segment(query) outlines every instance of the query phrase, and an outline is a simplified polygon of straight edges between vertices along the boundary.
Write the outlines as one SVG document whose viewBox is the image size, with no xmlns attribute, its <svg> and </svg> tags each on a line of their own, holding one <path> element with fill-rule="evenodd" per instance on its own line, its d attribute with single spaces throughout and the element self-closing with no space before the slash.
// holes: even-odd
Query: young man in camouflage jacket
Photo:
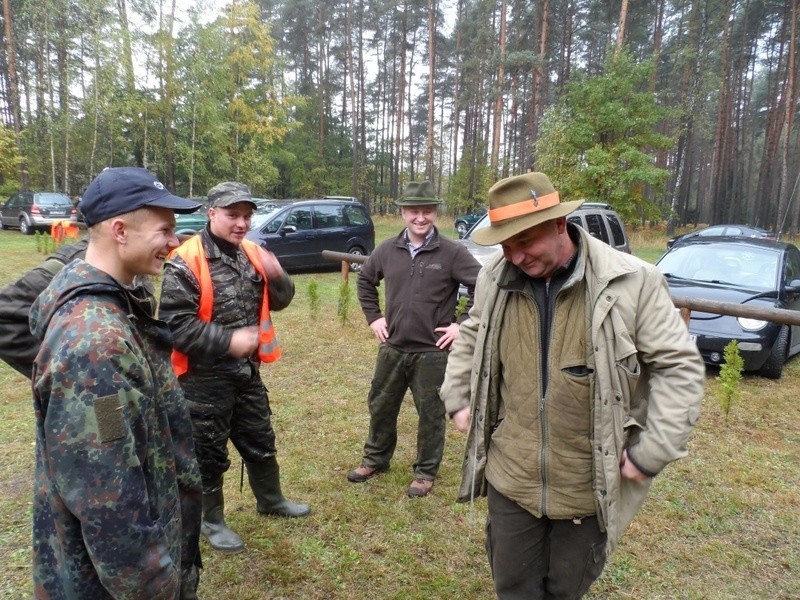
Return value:
<svg viewBox="0 0 800 600">
<path fill-rule="evenodd" d="M 171 339 L 167 326 L 154 318 L 154 298 L 133 285 L 136 275 L 158 274 L 169 251 L 178 245 L 173 211 L 192 212 L 200 205 L 172 195 L 146 169 L 114 168 L 103 171 L 89 186 L 80 204 L 90 231 L 85 260 L 76 259 L 63 267 L 31 307 L 31 330 L 42 342 L 32 373 L 36 429 L 36 465 L 33 510 L 33 576 L 35 597 L 55 599 L 88 598 L 195 599 L 198 577 L 201 498 L 200 476 L 193 448 L 190 422 L 184 399 L 170 363 Z"/>
</svg>

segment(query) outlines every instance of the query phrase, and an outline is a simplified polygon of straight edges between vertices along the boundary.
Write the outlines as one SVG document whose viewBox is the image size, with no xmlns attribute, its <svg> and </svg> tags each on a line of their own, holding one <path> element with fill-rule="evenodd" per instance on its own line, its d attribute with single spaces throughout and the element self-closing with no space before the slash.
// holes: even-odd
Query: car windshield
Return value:
<svg viewBox="0 0 800 600">
<path fill-rule="evenodd" d="M 718 244 L 691 244 L 675 247 L 661 258 L 657 264 L 658 268 L 669 278 L 676 278 L 704 282 L 723 283 L 756 291 L 776 290 L 780 257 L 780 253 L 772 249 L 732 244 Z"/>
<path fill-rule="evenodd" d="M 71 206 L 71 201 L 67 195 L 56 193 L 42 193 L 36 195 L 34 203 L 45 206 Z"/>
<path fill-rule="evenodd" d="M 271 214 L 278 210 L 279 206 L 266 204 L 260 206 L 254 211 L 252 215 L 250 229 L 258 229 L 267 219 Z"/>
</svg>

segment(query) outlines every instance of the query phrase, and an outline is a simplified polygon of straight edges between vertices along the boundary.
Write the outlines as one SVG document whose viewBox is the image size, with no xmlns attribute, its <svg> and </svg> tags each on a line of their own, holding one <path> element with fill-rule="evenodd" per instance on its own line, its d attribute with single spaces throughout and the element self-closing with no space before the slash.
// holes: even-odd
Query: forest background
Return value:
<svg viewBox="0 0 800 600">
<path fill-rule="evenodd" d="M 795 233 L 800 225 L 800 136 L 798 92 L 798 0 L 643 0 L 629 10 L 628 0 L 377 0 L 185 2 L 157 0 L 3 0 L 0 59 L 0 198 L 20 188 L 63 190 L 75 198 L 103 167 L 135 164 L 149 168 L 176 193 L 197 197 L 222 179 L 248 182 L 255 196 L 281 198 L 350 195 L 363 199 L 376 213 L 384 213 L 406 180 L 432 179 L 454 214 L 485 203 L 486 191 L 496 179 L 534 169 L 547 172 L 566 199 L 582 197 L 611 203 L 630 222 L 706 223 L 739 222 Z"/>
</svg>

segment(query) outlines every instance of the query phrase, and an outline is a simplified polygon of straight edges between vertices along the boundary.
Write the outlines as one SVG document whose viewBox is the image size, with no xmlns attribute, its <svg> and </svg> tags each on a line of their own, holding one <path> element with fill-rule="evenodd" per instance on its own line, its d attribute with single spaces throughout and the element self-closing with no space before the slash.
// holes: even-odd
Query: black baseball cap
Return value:
<svg viewBox="0 0 800 600">
<path fill-rule="evenodd" d="M 201 204 L 174 195 L 151 173 L 147 169 L 132 167 L 110 167 L 102 171 L 88 186 L 79 203 L 79 208 L 88 227 L 105 220 L 148 206 L 166 208 L 182 214 L 191 213 L 199 209 Z"/>
</svg>

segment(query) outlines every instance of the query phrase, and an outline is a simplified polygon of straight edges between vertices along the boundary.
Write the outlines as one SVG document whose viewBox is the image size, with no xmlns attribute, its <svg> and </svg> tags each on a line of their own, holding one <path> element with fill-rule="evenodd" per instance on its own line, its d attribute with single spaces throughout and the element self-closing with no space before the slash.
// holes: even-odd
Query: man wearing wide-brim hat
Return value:
<svg viewBox="0 0 800 600">
<path fill-rule="evenodd" d="M 357 283 L 358 298 L 367 321 L 380 345 L 368 401 L 370 424 L 361 464 L 347 474 L 351 483 L 363 483 L 388 469 L 397 443 L 397 418 L 406 390 L 411 389 L 419 419 L 416 460 L 412 466 L 413 479 L 407 491 L 408 497 L 417 498 L 427 496 L 432 488 L 443 456 L 446 422 L 444 405 L 438 391 L 443 379 L 449 348 L 458 335 L 459 327 L 455 314 L 460 284 L 467 287 L 470 305 L 480 265 L 462 245 L 441 236 L 434 224 L 441 201 L 437 198 L 432 184 L 427 181 L 408 183 L 398 201 L 405 227 L 397 236 L 381 243 L 363 265 Z M 385 311 L 381 309 L 378 290 L 381 280 L 385 285 Z"/>
<path fill-rule="evenodd" d="M 473 240 L 482 245 L 502 244 L 502 252 L 485 265 L 478 279 L 474 305 L 451 352 L 441 393 L 455 426 L 468 434 L 459 501 L 488 497 L 487 550 L 497 595 L 501 598 L 579 598 L 600 574 L 620 535 L 643 502 L 652 479 L 669 463 L 686 455 L 688 438 L 698 416 L 704 385 L 704 367 L 696 347 L 672 303 L 664 279 L 655 267 L 614 249 L 565 219 L 581 202 L 563 202 L 544 173 L 529 173 L 501 180 L 489 190 L 490 226 L 473 233 Z"/>
</svg>

